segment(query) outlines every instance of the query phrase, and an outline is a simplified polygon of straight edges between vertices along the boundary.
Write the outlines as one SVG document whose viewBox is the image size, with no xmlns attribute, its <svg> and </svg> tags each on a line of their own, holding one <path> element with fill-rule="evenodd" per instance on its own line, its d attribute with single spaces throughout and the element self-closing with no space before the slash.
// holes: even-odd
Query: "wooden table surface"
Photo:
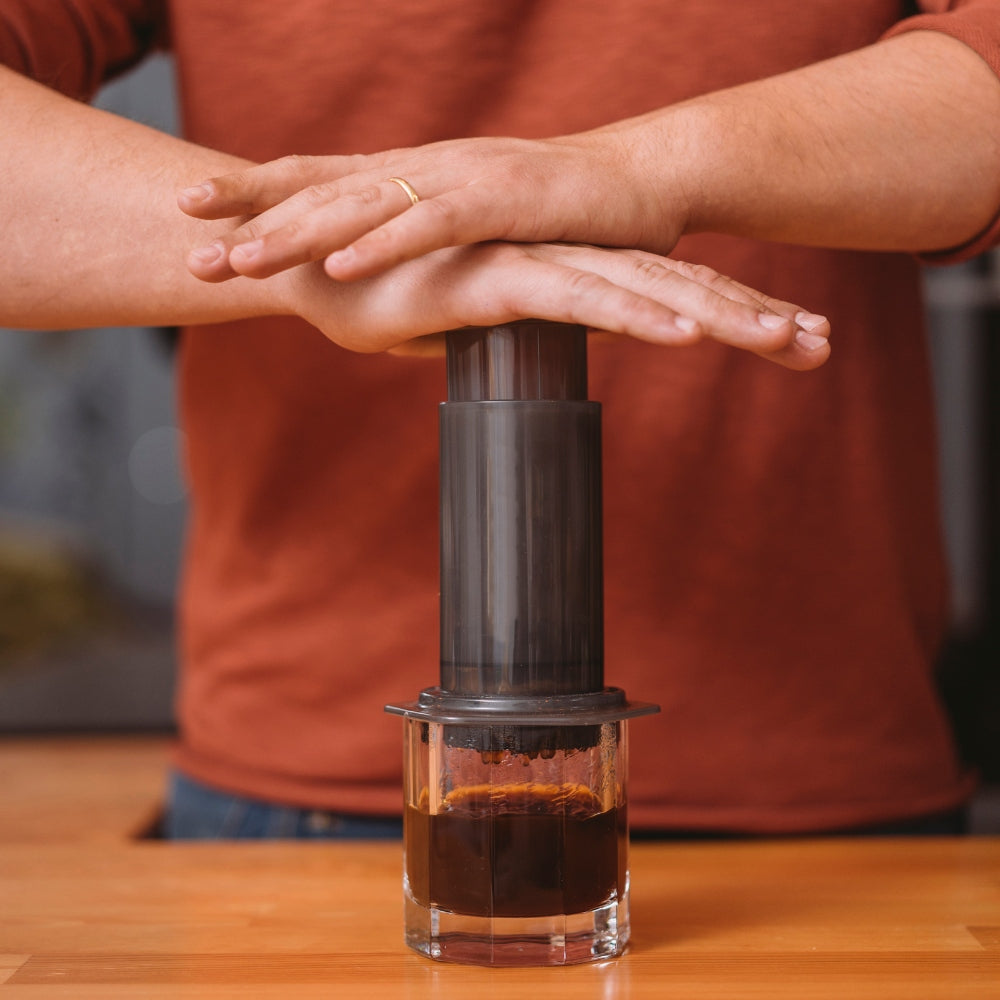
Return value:
<svg viewBox="0 0 1000 1000">
<path fill-rule="evenodd" d="M 436 964 L 409 952 L 402 944 L 400 844 L 341 843 L 179 844 L 84 835 L 33 837 L 28 820 L 12 823 L 11 799 L 25 793 L 23 777 L 8 796 L 9 761 L 32 757 L 19 744 L 0 743 L 0 1000 L 117 1000 L 121 998 L 246 998 L 465 998 L 483 996 L 609 1000 L 617 997 L 832 1000 L 968 1000 L 1000 998 L 1000 838 L 772 840 L 763 842 L 643 844 L 632 847 L 633 942 L 627 955 L 613 962 L 556 969 L 484 969 Z M 122 822 L 130 816 L 111 782 L 93 790 L 95 806 L 105 798 L 119 803 Z M 111 768 L 108 744 L 95 755 Z M 50 820 L 57 808 L 42 808 Z"/>
<path fill-rule="evenodd" d="M 118 843 L 139 836 L 155 823 L 162 799 L 168 755 L 168 739 L 158 735 L 109 735 L 97 736 L 0 737 L 0 849 L 9 842 L 52 843 L 95 841 Z M 4 908 L 0 895 L 0 916 Z"/>
</svg>

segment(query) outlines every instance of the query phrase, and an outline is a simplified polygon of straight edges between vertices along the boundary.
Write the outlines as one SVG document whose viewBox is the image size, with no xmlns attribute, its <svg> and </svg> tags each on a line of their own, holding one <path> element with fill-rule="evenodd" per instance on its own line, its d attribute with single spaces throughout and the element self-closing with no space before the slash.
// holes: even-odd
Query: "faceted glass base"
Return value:
<svg viewBox="0 0 1000 1000">
<path fill-rule="evenodd" d="M 408 946 L 427 957 L 438 961 L 490 966 L 550 966 L 582 963 L 615 957 L 624 951 L 629 937 L 628 899 L 612 900 L 591 911 L 539 917 L 497 917 L 464 915 L 421 904 L 405 891 L 405 939 Z"/>
</svg>

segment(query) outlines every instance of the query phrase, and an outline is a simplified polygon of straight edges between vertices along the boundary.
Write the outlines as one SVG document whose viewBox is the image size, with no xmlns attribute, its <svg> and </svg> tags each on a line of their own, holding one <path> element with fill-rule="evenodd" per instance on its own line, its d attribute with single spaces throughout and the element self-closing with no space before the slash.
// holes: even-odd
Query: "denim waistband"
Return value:
<svg viewBox="0 0 1000 1000">
<path fill-rule="evenodd" d="M 172 840 L 259 839 L 394 839 L 402 836 L 402 820 L 398 817 L 360 816 L 281 805 L 237 795 L 207 786 L 177 771 L 169 775 L 168 798 L 163 825 L 163 836 Z"/>
</svg>

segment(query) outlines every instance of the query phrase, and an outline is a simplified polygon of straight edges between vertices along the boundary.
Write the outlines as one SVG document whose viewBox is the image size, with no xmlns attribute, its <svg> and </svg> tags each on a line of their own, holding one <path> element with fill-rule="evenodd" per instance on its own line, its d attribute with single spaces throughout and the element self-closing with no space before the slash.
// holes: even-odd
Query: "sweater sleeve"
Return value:
<svg viewBox="0 0 1000 1000">
<path fill-rule="evenodd" d="M 0 0 L 0 63 L 74 98 L 89 100 L 103 82 L 128 69 L 155 48 L 165 47 L 167 35 L 165 0 Z"/>
<path fill-rule="evenodd" d="M 882 37 L 888 38 L 916 30 L 935 30 L 954 37 L 976 51 L 1000 78 L 1000 0 L 921 0 L 920 7 L 923 13 L 900 21 Z M 945 251 L 920 255 L 921 259 L 929 263 L 950 264 L 966 260 L 1000 245 L 1000 206 L 991 223 L 978 235 L 964 245 Z"/>
</svg>

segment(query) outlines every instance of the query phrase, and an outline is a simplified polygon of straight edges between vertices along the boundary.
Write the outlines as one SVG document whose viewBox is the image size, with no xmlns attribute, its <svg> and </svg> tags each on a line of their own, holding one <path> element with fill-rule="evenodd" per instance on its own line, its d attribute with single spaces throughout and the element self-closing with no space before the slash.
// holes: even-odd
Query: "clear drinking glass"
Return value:
<svg viewBox="0 0 1000 1000">
<path fill-rule="evenodd" d="M 484 965 L 560 965 L 608 958 L 622 953 L 629 937 L 626 720 L 583 726 L 468 726 L 405 719 L 404 750 L 404 882 L 406 943 L 432 959 Z"/>
</svg>

